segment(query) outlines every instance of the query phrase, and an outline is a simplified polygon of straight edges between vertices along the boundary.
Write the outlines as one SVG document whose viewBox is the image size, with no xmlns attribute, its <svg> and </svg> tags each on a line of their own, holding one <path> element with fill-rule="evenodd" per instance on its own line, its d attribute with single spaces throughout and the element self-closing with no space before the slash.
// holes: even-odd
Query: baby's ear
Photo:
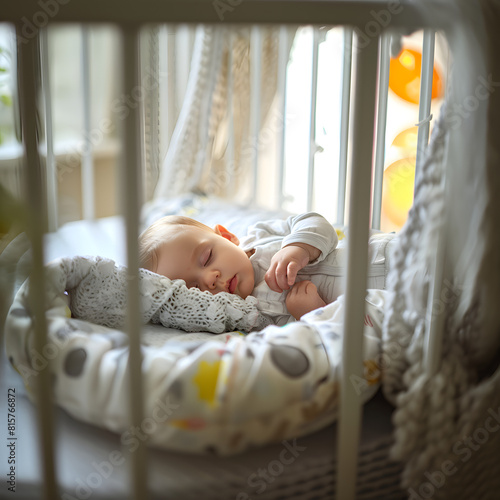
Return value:
<svg viewBox="0 0 500 500">
<path fill-rule="evenodd" d="M 239 240 L 237 236 L 232 233 L 223 226 L 219 224 L 217 224 L 214 229 L 216 233 L 217 234 L 227 239 L 236 245 L 239 245 Z"/>
</svg>

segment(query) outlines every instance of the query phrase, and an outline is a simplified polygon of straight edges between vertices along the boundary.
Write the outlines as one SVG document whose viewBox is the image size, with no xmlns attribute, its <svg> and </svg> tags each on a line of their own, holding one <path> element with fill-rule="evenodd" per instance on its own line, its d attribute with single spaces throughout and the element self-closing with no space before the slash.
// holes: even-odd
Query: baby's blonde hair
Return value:
<svg viewBox="0 0 500 500">
<path fill-rule="evenodd" d="M 210 227 L 194 219 L 184 216 L 170 215 L 161 218 L 148 227 L 139 237 L 139 263 L 140 267 L 150 270 L 154 267 L 156 260 L 156 253 L 159 247 L 172 236 L 172 232 L 176 227 L 185 226 L 194 226 L 203 230 L 214 231 Z"/>
</svg>

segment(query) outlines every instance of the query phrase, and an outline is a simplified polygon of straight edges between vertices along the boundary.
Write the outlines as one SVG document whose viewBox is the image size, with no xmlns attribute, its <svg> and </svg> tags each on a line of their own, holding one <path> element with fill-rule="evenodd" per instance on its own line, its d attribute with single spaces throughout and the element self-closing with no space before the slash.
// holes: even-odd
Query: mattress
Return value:
<svg viewBox="0 0 500 500">
<path fill-rule="evenodd" d="M 57 232 L 45 234 L 44 248 L 45 252 L 44 258 L 47 263 L 59 257 L 72 257 L 80 255 L 86 255 L 93 256 L 98 255 L 112 259 L 118 264 L 126 266 L 126 234 L 124 220 L 119 216 L 114 216 L 90 221 L 78 221 L 66 223 Z"/>
</svg>

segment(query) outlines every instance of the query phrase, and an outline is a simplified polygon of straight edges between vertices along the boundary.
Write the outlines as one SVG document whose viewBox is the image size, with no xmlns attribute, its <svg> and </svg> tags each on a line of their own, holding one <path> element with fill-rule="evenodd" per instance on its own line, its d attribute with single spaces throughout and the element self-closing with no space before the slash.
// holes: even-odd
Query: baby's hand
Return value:
<svg viewBox="0 0 500 500">
<path fill-rule="evenodd" d="M 303 315 L 316 309 L 325 306 L 326 304 L 319 295 L 316 286 L 310 281 L 301 281 L 294 285 L 286 297 L 286 305 L 289 312 L 296 320 L 299 320 Z"/>
<path fill-rule="evenodd" d="M 283 248 L 276 253 L 271 260 L 271 264 L 265 276 L 265 280 L 268 286 L 274 291 L 280 293 L 290 288 L 295 282 L 298 271 L 306 266 L 310 260 L 310 254 L 307 249 L 302 246 L 290 245 Z"/>
</svg>

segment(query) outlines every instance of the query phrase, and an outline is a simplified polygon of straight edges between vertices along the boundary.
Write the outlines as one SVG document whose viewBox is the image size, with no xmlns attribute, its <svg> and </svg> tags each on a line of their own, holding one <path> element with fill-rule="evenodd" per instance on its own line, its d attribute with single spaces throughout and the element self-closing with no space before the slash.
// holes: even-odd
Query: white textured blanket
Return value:
<svg viewBox="0 0 500 500">
<path fill-rule="evenodd" d="M 223 293 L 215 295 L 192 288 L 188 289 L 182 280 L 172 280 L 140 268 L 140 297 L 143 323 L 159 323 L 167 327 L 178 328 L 186 332 L 203 331 L 218 333 L 239 329 L 246 331 L 261 329 L 272 322 L 259 313 L 256 299 L 250 295 L 244 300 L 235 294 Z M 56 293 L 66 290 L 69 294 L 71 311 L 75 317 L 101 325 L 116 328 L 123 327 L 126 315 L 126 302 L 128 274 L 125 267 L 116 265 L 111 259 L 77 257 L 60 259 L 48 266 L 49 278 Z"/>
</svg>

